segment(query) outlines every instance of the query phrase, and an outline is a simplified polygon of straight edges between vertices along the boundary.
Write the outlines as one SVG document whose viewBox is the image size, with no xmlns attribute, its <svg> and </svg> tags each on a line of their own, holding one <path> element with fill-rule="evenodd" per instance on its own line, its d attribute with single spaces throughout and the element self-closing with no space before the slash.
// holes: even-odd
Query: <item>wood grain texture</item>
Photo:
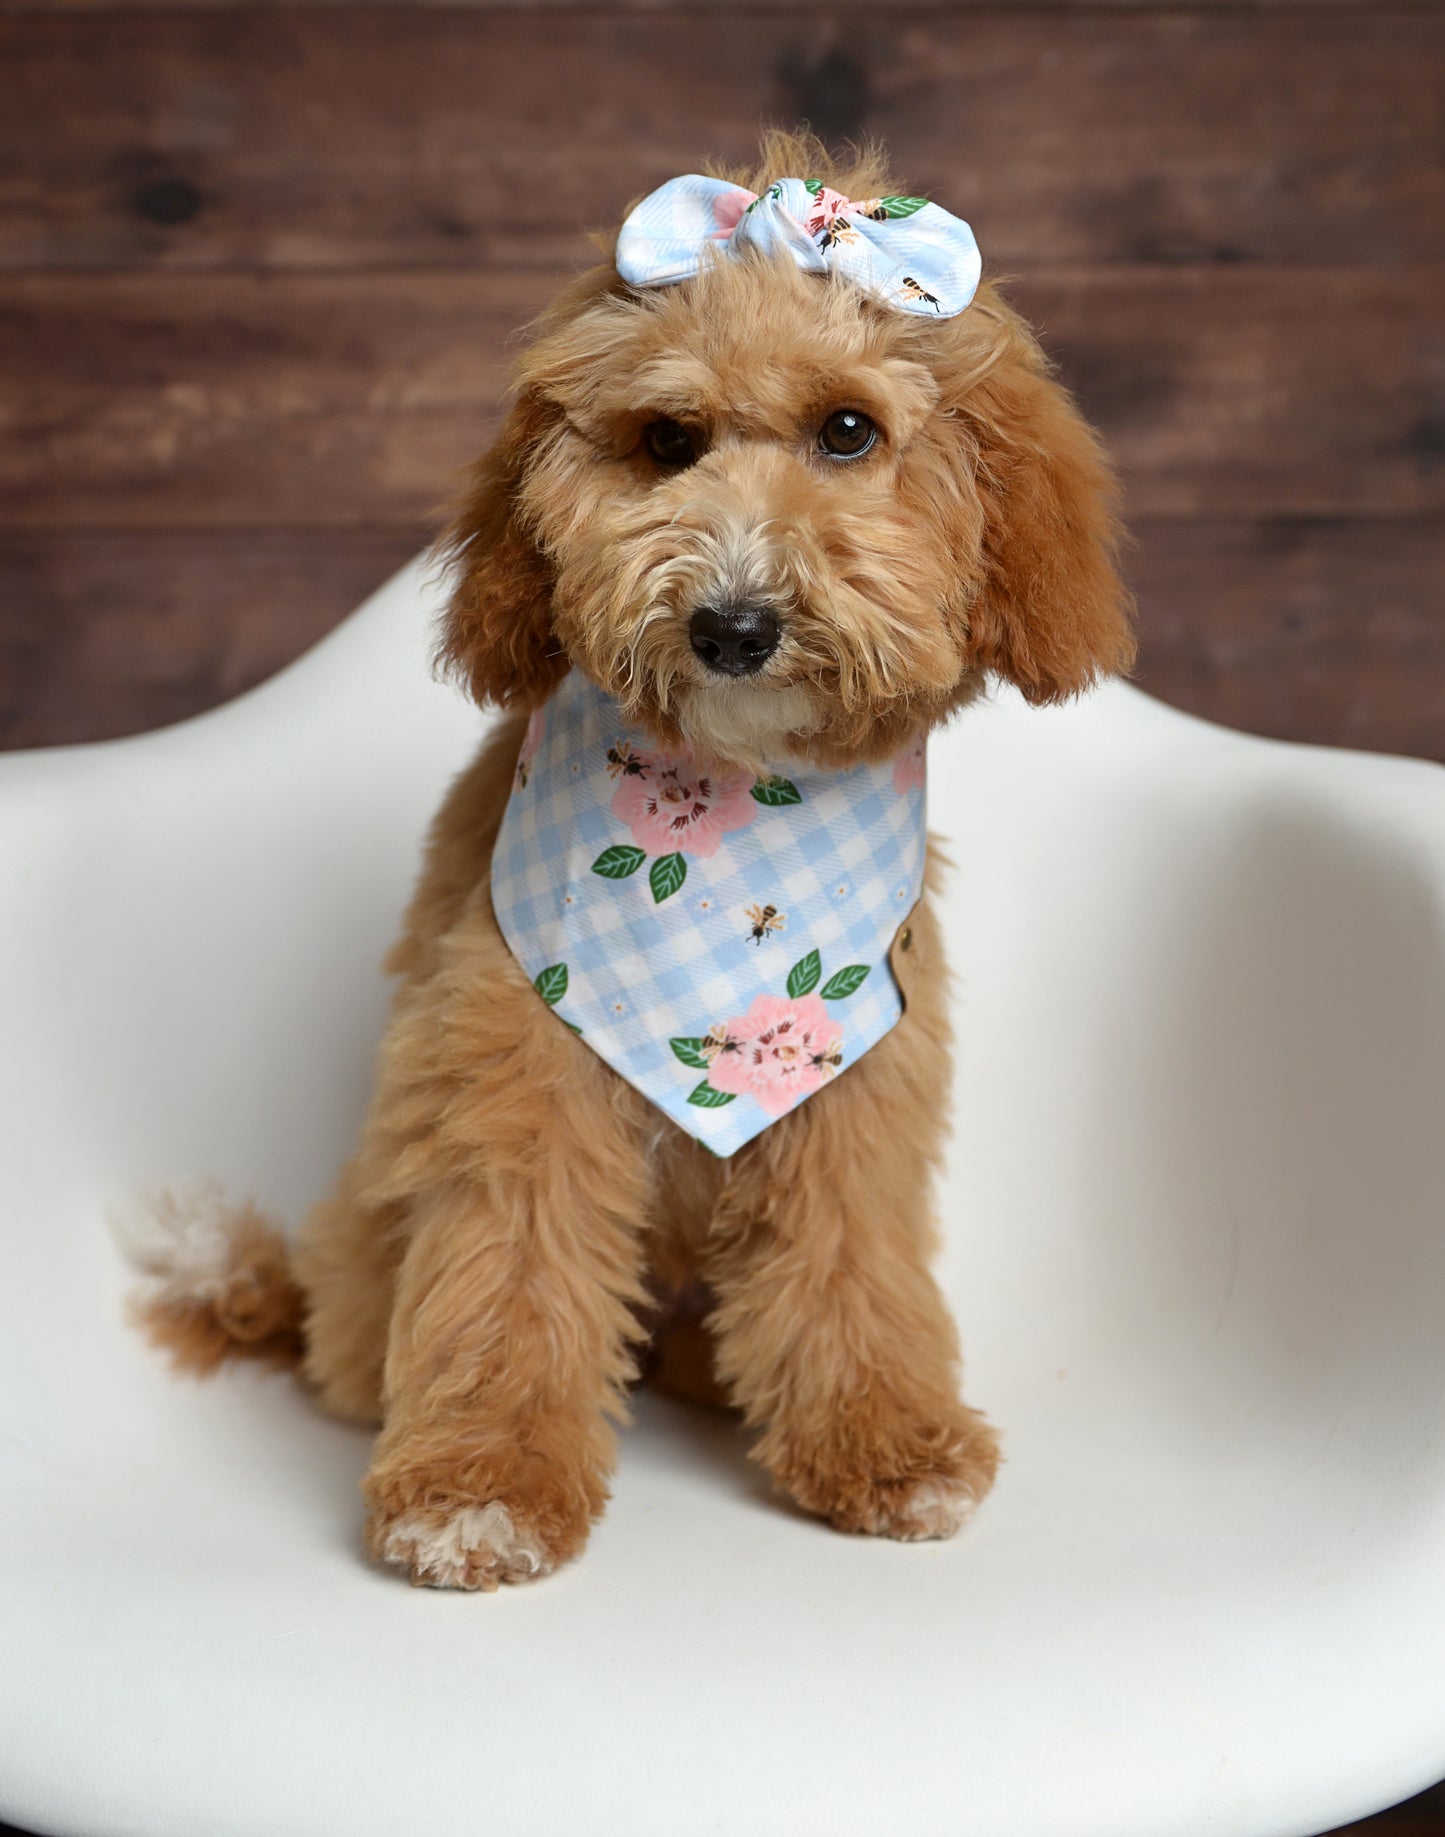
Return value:
<svg viewBox="0 0 1445 1837">
<path fill-rule="evenodd" d="M 546 300 L 558 277 L 534 273 L 375 275 L 362 288 L 339 276 L 24 276 L 0 280 L 0 370 L 11 378 L 0 414 L 0 527 L 412 525 L 433 515 L 454 477 L 495 431 L 505 380 L 508 336 Z M 1445 269 L 1412 267 L 1385 270 L 1096 268 L 1038 274 L 1013 290 L 1120 459 L 1132 516 L 1422 515 L 1445 505 L 1445 328 L 1438 309 Z"/>
<path fill-rule="evenodd" d="M 1445 501 L 1445 266 L 1354 269 L 1248 266 L 1211 269 L 1191 267 L 1100 268 L 1028 277 L 1010 290 L 1121 463 L 1131 516 L 1356 516 L 1429 514 Z"/>
<path fill-rule="evenodd" d="M 345 19 L 307 9 L 0 17 L 0 269 L 116 266 L 330 268 L 561 266 L 581 257 L 584 226 L 611 223 L 630 198 L 710 155 L 745 162 L 755 148 L 757 120 L 810 118 L 828 135 L 882 134 L 906 180 L 970 220 L 996 269 L 1093 262 L 1395 262 L 1445 259 L 1445 165 L 1417 151 L 1440 135 L 1445 11 L 1380 6 L 1296 11 L 898 8 L 852 21 L 711 11 L 659 16 L 355 9 Z"/>
<path fill-rule="evenodd" d="M 382 532 L 242 531 L 220 534 L 90 534 L 58 538 L 0 537 L 0 747 L 51 745 L 106 739 L 141 732 L 202 712 L 265 680 L 325 635 L 425 541 L 423 530 Z"/>
<path fill-rule="evenodd" d="M 1272 736 L 1445 758 L 1445 626 L 1438 585 L 1445 577 L 1445 525 L 1438 520 L 1141 522 L 1129 568 L 1141 605 L 1141 685 L 1177 707 Z M 0 537 L 0 746 L 54 744 L 134 733 L 204 710 L 263 680 L 316 641 L 428 538 L 421 524 L 377 531 L 325 529 L 26 534 Z"/>
<path fill-rule="evenodd" d="M 0 284 L 0 369 L 9 373 L 6 438 L 0 444 L 0 526 L 230 527 L 413 524 L 436 513 L 458 468 L 482 449 L 496 427 L 506 378 L 508 337 L 548 298 L 553 277 L 373 276 L 363 289 L 337 277 L 33 277 Z"/>
<path fill-rule="evenodd" d="M 1139 685 L 1172 705 L 1227 724 L 1272 737 L 1445 759 L 1445 523 L 1440 520 L 1271 520 L 1144 522 L 1136 527 L 1128 569 L 1140 606 Z"/>
<path fill-rule="evenodd" d="M 552 16 L 599 14 L 653 18 L 707 10 L 698 0 L 143 0 L 148 10 L 167 12 L 354 12 L 360 2 L 373 9 L 409 13 L 438 9 L 485 14 L 513 11 Z M 895 11 L 939 12 L 997 8 L 998 0 L 831 0 L 828 14 L 863 14 L 884 19 Z M 1182 0 L 1013 0 L 1019 13 L 1067 13 L 1077 11 L 1123 14 L 1178 10 Z M 1239 10 L 1243 6 L 1269 13 L 1289 10 L 1338 12 L 1369 9 L 1376 0 L 1184 0 L 1191 11 Z M 0 14 L 49 16 L 133 10 L 137 0 L 0 0 Z M 741 0 L 729 10 L 745 16 L 817 15 L 817 0 Z M 1425 11 L 1438 4 L 1438 0 L 1396 0 L 1401 10 Z"/>
</svg>

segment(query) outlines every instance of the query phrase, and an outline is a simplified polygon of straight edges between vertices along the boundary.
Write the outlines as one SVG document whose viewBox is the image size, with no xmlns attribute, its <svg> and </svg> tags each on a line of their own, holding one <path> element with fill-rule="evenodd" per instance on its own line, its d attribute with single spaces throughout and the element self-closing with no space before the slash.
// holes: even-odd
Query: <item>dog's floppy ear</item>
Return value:
<svg viewBox="0 0 1445 1837">
<path fill-rule="evenodd" d="M 551 630 L 552 572 L 521 512 L 520 491 L 532 453 L 554 422 L 556 413 L 531 394 L 515 402 L 494 445 L 474 466 L 466 494 L 441 548 L 454 582 L 437 652 L 440 665 L 457 678 L 479 703 L 491 701 L 507 707 L 531 707 L 543 700 L 566 672 L 569 660 Z"/>
<path fill-rule="evenodd" d="M 1032 704 L 1058 702 L 1086 689 L 1100 676 L 1128 670 L 1133 661 L 1132 602 L 1114 567 L 1120 532 L 1114 514 L 1115 482 L 1103 450 L 1066 391 L 1049 376 L 1047 361 L 1026 327 L 998 303 L 1004 339 L 1000 360 L 962 392 L 955 410 L 969 430 L 977 453 L 976 485 L 983 513 L 982 575 L 967 615 L 977 664 L 1014 683 Z"/>
</svg>

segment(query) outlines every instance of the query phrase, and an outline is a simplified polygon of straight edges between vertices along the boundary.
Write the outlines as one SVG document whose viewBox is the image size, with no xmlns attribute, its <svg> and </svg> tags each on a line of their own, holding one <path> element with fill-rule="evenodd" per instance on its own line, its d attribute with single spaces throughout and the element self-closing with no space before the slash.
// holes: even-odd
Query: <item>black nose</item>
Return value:
<svg viewBox="0 0 1445 1837">
<path fill-rule="evenodd" d="M 730 605 L 720 607 L 704 606 L 694 611 L 690 623 L 690 638 L 693 651 L 710 671 L 737 676 L 749 674 L 761 669 L 778 645 L 780 632 L 777 618 L 764 607 L 749 605 Z"/>
</svg>

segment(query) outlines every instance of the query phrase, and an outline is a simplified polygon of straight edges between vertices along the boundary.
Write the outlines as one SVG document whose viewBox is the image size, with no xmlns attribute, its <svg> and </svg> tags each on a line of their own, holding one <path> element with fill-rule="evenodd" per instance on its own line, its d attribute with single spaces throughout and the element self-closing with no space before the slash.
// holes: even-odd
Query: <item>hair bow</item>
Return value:
<svg viewBox="0 0 1445 1837">
<path fill-rule="evenodd" d="M 901 311 L 949 318 L 963 311 L 974 296 L 980 276 L 980 253 L 969 225 L 926 199 L 899 195 L 851 201 L 816 179 L 784 178 L 757 195 L 725 180 L 687 174 L 667 182 L 644 199 L 623 222 L 615 259 L 623 280 L 636 287 L 672 285 L 697 275 L 708 246 L 736 253 L 750 248 L 787 253 L 804 271 L 839 272 L 878 299 Z"/>
</svg>

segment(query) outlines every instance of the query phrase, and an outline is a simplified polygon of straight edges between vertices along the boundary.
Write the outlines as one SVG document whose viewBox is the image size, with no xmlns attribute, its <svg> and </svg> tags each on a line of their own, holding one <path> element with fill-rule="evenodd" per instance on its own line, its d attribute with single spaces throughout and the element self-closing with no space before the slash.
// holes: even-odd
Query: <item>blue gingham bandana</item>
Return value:
<svg viewBox="0 0 1445 1837">
<path fill-rule="evenodd" d="M 980 278 L 980 254 L 970 226 L 926 199 L 902 195 L 850 200 L 815 179 L 784 178 L 757 195 L 730 182 L 700 175 L 687 175 L 671 180 L 645 198 L 624 221 L 617 244 L 615 263 L 623 279 L 637 288 L 679 283 L 697 274 L 708 248 L 736 254 L 750 247 L 789 254 L 804 271 L 838 272 L 878 299 L 901 311 L 949 318 L 963 311 L 973 298 Z"/>
<path fill-rule="evenodd" d="M 897 1023 L 903 1007 L 887 956 L 899 926 L 921 895 L 925 852 L 925 736 L 894 761 L 833 772 L 788 767 L 762 778 L 734 769 L 710 771 L 628 729 L 616 702 L 575 669 L 528 725 L 493 858 L 491 886 L 496 916 L 508 946 L 554 1014 L 675 1123 L 721 1156 L 728 1156 L 851 1065 Z"/>
</svg>

